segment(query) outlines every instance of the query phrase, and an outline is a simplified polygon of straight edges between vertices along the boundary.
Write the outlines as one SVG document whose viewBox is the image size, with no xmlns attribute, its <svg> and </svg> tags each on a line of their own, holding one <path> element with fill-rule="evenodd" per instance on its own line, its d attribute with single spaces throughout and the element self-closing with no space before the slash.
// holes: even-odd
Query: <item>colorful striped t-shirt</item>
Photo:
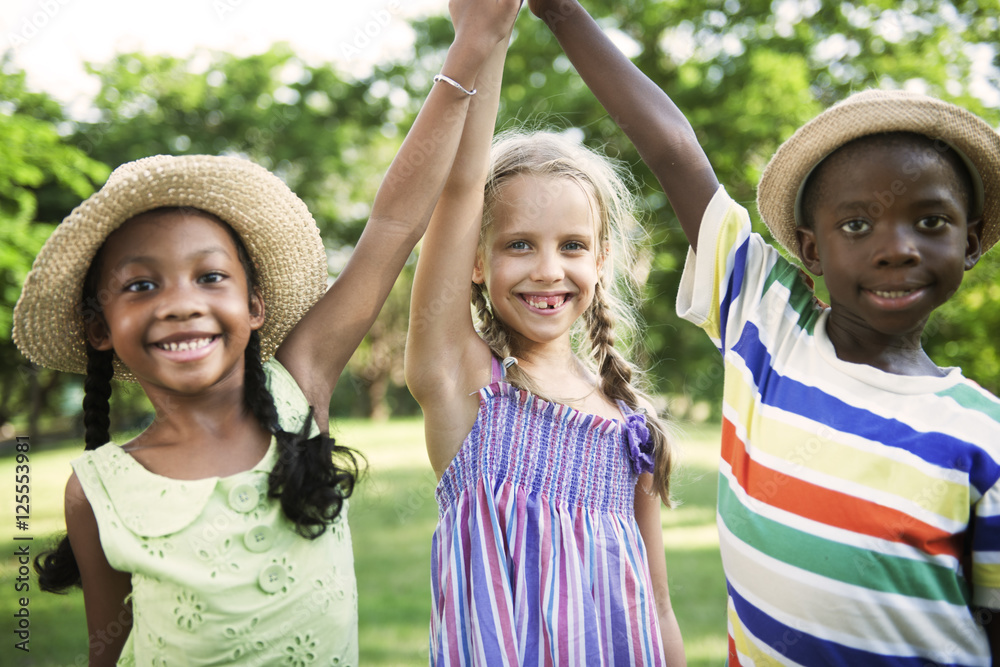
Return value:
<svg viewBox="0 0 1000 667">
<path fill-rule="evenodd" d="M 748 213 L 720 188 L 706 211 L 699 239 L 699 254 L 689 253 L 677 304 L 678 314 L 704 328 L 724 356 L 725 378 L 717 521 L 728 590 L 729 665 L 901 665 L 991 665 L 990 649 L 973 607 L 1000 608 L 1000 400 L 951 368 L 944 377 L 901 376 L 838 359 L 824 328 L 830 311 L 815 298 L 810 280 L 751 229 Z"/>
</svg>

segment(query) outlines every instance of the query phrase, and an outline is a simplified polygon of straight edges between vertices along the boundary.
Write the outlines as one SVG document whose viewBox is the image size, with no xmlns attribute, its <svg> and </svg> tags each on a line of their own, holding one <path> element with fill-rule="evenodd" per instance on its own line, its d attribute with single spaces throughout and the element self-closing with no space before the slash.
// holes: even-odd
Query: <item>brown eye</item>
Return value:
<svg viewBox="0 0 1000 667">
<path fill-rule="evenodd" d="M 155 284 L 151 281 L 147 280 L 136 280 L 125 284 L 124 291 L 129 292 L 143 292 L 151 290 L 155 288 Z"/>
<path fill-rule="evenodd" d="M 917 223 L 917 228 L 928 230 L 936 230 L 942 228 L 947 224 L 947 220 L 940 216 L 929 216 L 922 219 Z"/>
<path fill-rule="evenodd" d="M 858 234 L 870 230 L 870 225 L 867 221 L 859 219 L 854 219 L 847 221 L 841 225 L 841 229 L 850 234 Z"/>
<path fill-rule="evenodd" d="M 218 272 L 214 271 L 205 274 L 199 278 L 199 282 L 206 283 L 216 283 L 220 282 L 226 278 L 225 274 Z"/>
</svg>

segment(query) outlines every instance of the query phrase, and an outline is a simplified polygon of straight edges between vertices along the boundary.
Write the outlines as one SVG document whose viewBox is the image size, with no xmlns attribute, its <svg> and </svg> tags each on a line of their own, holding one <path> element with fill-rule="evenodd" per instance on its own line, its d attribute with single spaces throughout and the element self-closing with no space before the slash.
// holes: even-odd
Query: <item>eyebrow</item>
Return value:
<svg viewBox="0 0 1000 667">
<path fill-rule="evenodd" d="M 229 253 L 227 249 L 220 245 L 213 245 L 197 250 L 185 256 L 184 259 L 189 260 L 196 260 L 213 255 L 220 254 L 228 257 Z M 119 262 L 115 266 L 113 270 L 118 271 L 132 264 L 152 263 L 156 263 L 155 258 L 147 255 L 127 255 Z"/>
</svg>

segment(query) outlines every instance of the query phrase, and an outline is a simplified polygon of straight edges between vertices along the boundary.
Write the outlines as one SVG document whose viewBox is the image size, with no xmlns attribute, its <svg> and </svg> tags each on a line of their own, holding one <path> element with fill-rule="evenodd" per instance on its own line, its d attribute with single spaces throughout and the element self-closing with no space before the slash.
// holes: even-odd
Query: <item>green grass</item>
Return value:
<svg viewBox="0 0 1000 667">
<path fill-rule="evenodd" d="M 362 420 L 341 420 L 334 425 L 338 440 L 365 453 L 369 468 L 351 500 L 350 516 L 359 592 L 360 655 L 362 665 L 426 665 L 429 610 L 429 548 L 438 513 L 433 493 L 436 481 L 426 458 L 420 419 L 399 419 L 381 425 Z M 674 492 L 680 502 L 678 509 L 663 511 L 664 535 L 672 601 L 684 636 L 689 666 L 698 667 L 724 664 L 726 647 L 725 588 L 719 556 L 714 514 L 718 450 L 718 430 L 694 428 L 680 437 L 683 455 L 681 468 L 675 477 Z M 0 648 L 3 665 L 32 666 L 85 665 L 87 639 L 82 597 L 79 591 L 62 596 L 39 592 L 32 577 L 30 593 L 31 651 L 25 654 L 12 648 L 13 613 L 19 609 L 16 576 L 13 505 L 14 460 L 6 455 L 0 459 L 0 488 L 9 494 L 2 504 L 0 539 L 0 619 L 0 634 L 10 642 Z M 49 446 L 31 453 L 31 528 L 19 536 L 32 536 L 31 550 L 37 554 L 53 534 L 63 530 L 62 489 L 70 470 L 69 461 L 80 453 L 81 444 L 60 448 Z"/>
</svg>

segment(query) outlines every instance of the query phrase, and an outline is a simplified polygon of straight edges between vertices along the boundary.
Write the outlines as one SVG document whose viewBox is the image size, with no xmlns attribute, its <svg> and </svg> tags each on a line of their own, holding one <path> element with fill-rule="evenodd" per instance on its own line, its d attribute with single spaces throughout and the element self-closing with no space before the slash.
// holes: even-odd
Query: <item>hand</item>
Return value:
<svg viewBox="0 0 1000 667">
<path fill-rule="evenodd" d="M 557 19 L 560 15 L 573 10 L 578 6 L 576 0 L 528 0 L 529 10 L 536 16 L 547 22 Z"/>
<path fill-rule="evenodd" d="M 449 0 L 449 11 L 455 30 L 455 40 L 463 39 L 467 36 L 489 47 L 510 36 L 515 20 L 523 0 Z"/>
</svg>

